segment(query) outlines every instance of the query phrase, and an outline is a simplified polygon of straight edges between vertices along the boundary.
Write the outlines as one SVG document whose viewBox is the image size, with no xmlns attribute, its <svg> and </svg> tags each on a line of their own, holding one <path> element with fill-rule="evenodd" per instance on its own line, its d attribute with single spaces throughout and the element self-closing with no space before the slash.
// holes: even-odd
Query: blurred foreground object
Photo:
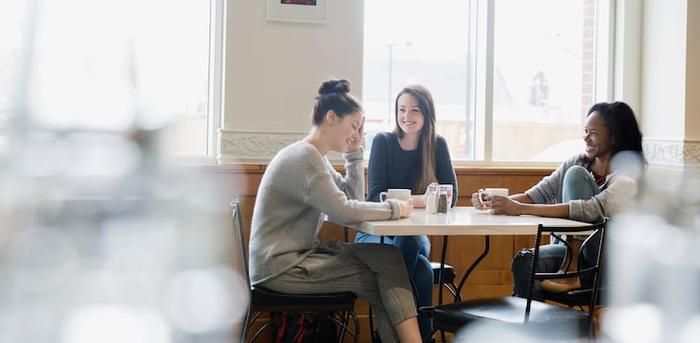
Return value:
<svg viewBox="0 0 700 343">
<path fill-rule="evenodd" d="M 214 183 L 190 170 L 166 168 L 159 157 L 162 143 L 158 136 L 169 120 L 171 110 L 151 98 L 148 87 L 140 82 L 140 76 L 149 69 L 134 51 L 137 41 L 129 20 L 140 8 L 135 1 L 109 3 L 80 0 L 58 1 L 12 1 L 3 4 L 25 18 L 21 54 L 12 100 L 7 143 L 0 160 L 0 342 L 140 342 L 149 343 L 230 341 L 247 307 L 247 289 L 241 276 L 230 268 L 234 254 L 233 235 L 227 205 L 229 200 Z M 169 90 L 159 89 L 160 96 Z"/>
<path fill-rule="evenodd" d="M 602 319 L 604 338 L 609 342 L 697 342 L 700 334 L 700 176 L 697 171 L 657 170 L 649 171 L 640 184 L 640 192 L 636 206 L 625 214 L 616 217 L 610 224 L 610 245 L 608 251 L 608 276 L 610 295 L 606 302 L 609 307 Z"/>
</svg>

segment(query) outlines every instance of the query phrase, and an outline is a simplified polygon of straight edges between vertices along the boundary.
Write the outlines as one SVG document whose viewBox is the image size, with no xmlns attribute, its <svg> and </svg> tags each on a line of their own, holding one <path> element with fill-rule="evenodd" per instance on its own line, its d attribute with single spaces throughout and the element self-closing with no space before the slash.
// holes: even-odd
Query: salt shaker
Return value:
<svg viewBox="0 0 700 343">
<path fill-rule="evenodd" d="M 426 203 L 426 214 L 433 214 L 437 213 L 438 201 L 438 187 L 436 186 L 428 186 L 426 193 L 425 199 Z"/>
</svg>

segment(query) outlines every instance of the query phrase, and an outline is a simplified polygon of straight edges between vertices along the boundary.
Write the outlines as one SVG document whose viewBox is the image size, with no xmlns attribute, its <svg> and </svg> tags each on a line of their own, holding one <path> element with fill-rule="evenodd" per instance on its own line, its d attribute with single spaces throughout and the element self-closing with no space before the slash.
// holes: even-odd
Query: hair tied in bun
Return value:
<svg viewBox="0 0 700 343">
<path fill-rule="evenodd" d="M 343 117 L 358 111 L 362 113 L 362 108 L 360 104 L 350 93 L 350 82 L 345 79 L 330 79 L 322 83 L 318 91 L 318 96 L 315 97 L 315 103 L 313 112 L 312 123 L 317 126 L 323 123 L 327 112 L 333 110 L 338 117 Z"/>
<path fill-rule="evenodd" d="M 318 93 L 322 96 L 323 95 L 338 94 L 344 94 L 350 92 L 350 82 L 345 79 L 331 79 L 324 82 L 319 89 Z"/>
</svg>

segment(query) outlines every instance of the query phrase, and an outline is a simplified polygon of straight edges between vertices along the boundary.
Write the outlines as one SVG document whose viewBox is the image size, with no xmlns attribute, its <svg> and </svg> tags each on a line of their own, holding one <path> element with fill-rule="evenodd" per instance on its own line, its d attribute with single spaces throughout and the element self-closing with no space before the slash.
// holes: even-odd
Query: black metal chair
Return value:
<svg viewBox="0 0 700 343">
<path fill-rule="evenodd" d="M 569 339 L 593 336 L 592 320 L 595 309 L 600 281 L 599 275 L 605 235 L 605 222 L 577 228 L 565 227 L 547 227 L 540 225 L 537 232 L 536 241 L 531 269 L 527 298 L 507 297 L 460 302 L 438 306 L 433 309 L 433 321 L 435 330 L 442 330 L 450 332 L 455 332 L 472 324 L 479 323 L 487 323 L 515 327 L 543 339 Z M 600 237 L 596 258 L 593 266 L 581 269 L 574 272 L 556 273 L 532 273 L 539 257 L 539 247 L 544 233 L 575 233 L 577 232 L 592 232 Z M 563 307 L 538 301 L 533 301 L 531 297 L 535 280 L 556 279 L 585 276 L 592 275 L 594 285 L 590 299 L 588 312 L 577 311 Z"/>
<path fill-rule="evenodd" d="M 300 313 L 321 314 L 336 324 L 340 329 L 337 336 L 338 342 L 343 342 L 346 332 L 351 336 L 353 342 L 357 342 L 359 337 L 359 322 L 354 310 L 356 295 L 351 292 L 343 292 L 323 294 L 289 294 L 276 292 L 255 286 L 250 286 L 250 303 L 243 326 L 241 336 L 241 341 L 246 342 L 247 331 L 262 313 Z M 235 198 L 231 203 L 235 237 L 240 247 L 240 253 L 244 266 L 245 276 L 249 286 L 250 280 L 248 265 L 247 245 L 244 237 L 239 198 Z M 282 316 L 271 316 L 270 320 L 259 328 L 249 341 L 253 343 L 264 330 L 280 320 Z M 355 327 L 351 331 L 350 319 Z"/>
<path fill-rule="evenodd" d="M 453 297 L 458 297 L 457 292 L 457 286 L 454 282 L 456 277 L 456 273 L 453 266 L 445 263 L 443 270 L 442 282 L 441 283 L 439 272 L 440 274 L 440 262 L 431 261 L 431 265 L 433 270 L 434 280 L 433 284 L 440 285 L 446 289 L 451 293 Z"/>
<path fill-rule="evenodd" d="M 434 277 L 433 284 L 441 286 L 439 293 L 439 302 L 442 303 L 442 288 L 447 289 L 452 295 L 455 301 L 461 300 L 460 290 L 454 282 L 456 277 L 456 273 L 453 266 L 445 263 L 441 269 L 441 262 L 431 262 Z M 424 315 L 432 317 L 431 309 L 426 310 L 422 308 L 418 311 Z M 440 330 L 440 337 L 442 342 L 446 342 L 444 330 Z M 446 252 L 444 248 L 442 252 Z"/>
<path fill-rule="evenodd" d="M 581 311 L 585 311 L 584 306 L 600 305 L 606 289 L 602 287 L 604 271 L 600 270 L 598 276 L 598 287 L 594 287 L 594 281 L 591 277 L 585 278 L 582 277 L 582 287 L 564 292 L 557 293 L 541 290 L 545 300 L 555 302 L 566 305 L 570 308 L 578 307 Z M 586 266 L 595 264 L 598 253 L 602 231 L 599 231 L 587 237 L 581 246 L 579 257 L 577 263 L 577 270 L 580 271 Z M 604 260 L 605 256 L 601 253 L 600 258 L 600 266 L 605 265 Z M 595 290 L 596 296 L 595 303 L 591 302 Z"/>
</svg>

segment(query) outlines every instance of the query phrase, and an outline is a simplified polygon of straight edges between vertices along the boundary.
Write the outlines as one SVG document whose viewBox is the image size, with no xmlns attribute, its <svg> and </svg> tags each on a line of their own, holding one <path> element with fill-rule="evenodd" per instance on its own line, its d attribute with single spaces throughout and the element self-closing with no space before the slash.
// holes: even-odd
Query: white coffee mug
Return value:
<svg viewBox="0 0 700 343">
<path fill-rule="evenodd" d="M 388 191 L 386 192 L 381 192 L 379 196 L 380 200 L 380 201 L 384 202 L 387 199 L 395 199 L 403 201 L 407 201 L 410 197 L 411 193 L 411 189 L 388 189 Z"/>
<path fill-rule="evenodd" d="M 488 197 L 497 196 L 508 197 L 510 191 L 506 188 L 486 188 L 481 190 L 480 190 L 478 195 L 479 201 L 483 207 L 487 207 L 485 203 L 484 202 L 485 198 Z"/>
</svg>

